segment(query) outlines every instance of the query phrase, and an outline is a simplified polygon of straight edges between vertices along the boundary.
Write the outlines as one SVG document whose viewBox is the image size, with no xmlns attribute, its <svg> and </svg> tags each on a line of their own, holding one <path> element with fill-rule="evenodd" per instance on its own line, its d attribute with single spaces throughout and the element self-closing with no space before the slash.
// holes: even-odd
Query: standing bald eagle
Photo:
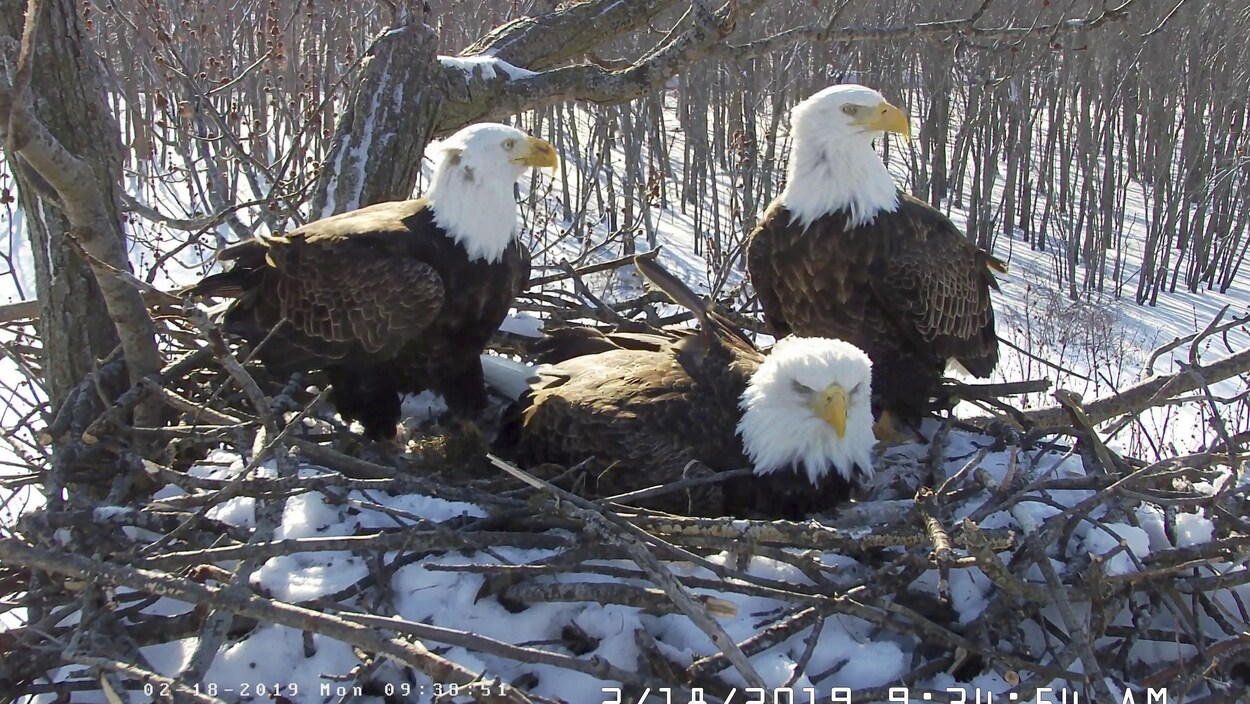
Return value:
<svg viewBox="0 0 1250 704">
<path fill-rule="evenodd" d="M 747 266 L 771 330 L 778 336 L 793 334 L 841 338 L 863 349 L 873 361 L 875 401 L 879 409 L 914 421 L 930 411 L 947 361 L 953 361 L 975 376 L 987 377 L 998 362 L 998 345 L 989 290 L 998 288 L 991 270 L 1005 272 L 1005 264 L 974 245 L 937 209 L 898 190 L 871 142 L 885 131 L 909 135 L 907 116 L 872 89 L 856 85 L 839 85 L 822 90 L 796 106 L 791 113 L 793 146 L 786 188 L 772 203 L 747 241 Z"/>
<path fill-rule="evenodd" d="M 500 452 L 528 465 L 550 462 L 571 466 L 587 461 L 590 492 L 603 497 L 678 481 L 690 463 L 695 460 L 715 471 L 754 467 L 752 476 L 728 481 L 712 504 L 714 492 L 693 492 L 690 499 L 674 494 L 645 501 L 648 507 L 706 515 L 756 515 L 791 518 L 832 507 L 848 496 L 851 481 L 872 475 L 873 434 L 870 395 L 870 362 L 863 352 L 843 341 L 814 338 L 787 338 L 777 343 L 766 358 L 738 331 L 656 263 L 638 259 L 639 269 L 677 302 L 697 311 L 700 330 L 651 334 L 604 335 L 590 328 L 573 328 L 545 341 L 547 358 L 564 360 L 544 369 L 508 414 L 498 442 Z M 501 391 L 509 384 L 497 376 L 498 367 L 487 367 L 488 380 Z"/>
<path fill-rule="evenodd" d="M 432 185 L 423 199 L 381 203 L 319 220 L 282 235 L 264 236 L 222 249 L 218 258 L 235 263 L 229 271 L 207 277 L 189 291 L 194 294 L 237 298 L 224 314 L 224 330 L 259 346 L 258 356 L 270 371 L 282 375 L 313 369 L 324 369 L 333 388 L 332 399 L 344 420 L 359 420 L 369 438 L 394 438 L 403 394 L 429 389 L 443 394 L 452 413 L 465 418 L 484 407 L 486 400 L 479 355 L 529 277 L 529 251 L 518 242 L 513 184 L 530 167 L 556 166 L 557 158 L 551 144 L 502 124 L 477 124 L 431 147 L 436 156 Z"/>
</svg>

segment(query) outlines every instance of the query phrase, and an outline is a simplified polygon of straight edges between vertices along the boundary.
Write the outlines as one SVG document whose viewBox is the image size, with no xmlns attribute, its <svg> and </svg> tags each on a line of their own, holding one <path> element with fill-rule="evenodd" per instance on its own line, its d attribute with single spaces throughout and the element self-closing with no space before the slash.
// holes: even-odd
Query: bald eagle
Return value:
<svg viewBox="0 0 1250 704">
<path fill-rule="evenodd" d="M 999 357 L 990 290 L 998 288 L 992 271 L 1005 272 L 1005 264 L 974 245 L 938 210 L 898 189 L 873 147 L 873 139 L 887 132 L 909 135 L 908 117 L 874 90 L 858 85 L 837 85 L 821 91 L 798 104 L 791 113 L 793 147 L 785 190 L 773 201 L 748 239 L 746 263 L 769 327 L 778 337 L 792 334 L 841 338 L 863 349 L 873 361 L 875 404 L 888 415 L 881 433 L 891 433 L 888 414 L 914 421 L 931 411 L 948 361 L 979 377 L 989 376 Z"/>
<path fill-rule="evenodd" d="M 719 490 L 672 494 L 640 502 L 648 507 L 694 514 L 797 518 L 809 512 L 832 508 L 847 497 L 853 481 L 871 476 L 874 443 L 870 396 L 870 361 L 863 352 L 843 341 L 817 338 L 781 339 L 765 357 L 737 329 L 653 261 L 637 259 L 640 270 L 674 300 L 697 311 L 699 330 L 606 334 L 587 328 L 570 328 L 544 341 L 546 359 L 563 360 L 541 370 L 507 415 L 496 449 L 527 466 L 548 462 L 571 466 L 581 463 L 589 470 L 589 492 L 604 497 L 678 481 L 694 460 L 715 472 L 753 467 L 753 474 L 726 482 Z M 488 366 L 488 378 L 496 388 L 505 388 Z"/>
<path fill-rule="evenodd" d="M 223 330 L 258 346 L 258 358 L 275 375 L 323 368 L 332 387 L 332 401 L 344 419 L 360 421 L 368 438 L 389 439 L 395 436 L 402 394 L 430 389 L 443 395 L 452 414 L 469 418 L 487 403 L 478 356 L 528 279 L 531 255 L 517 240 L 517 217 L 512 185 L 530 167 L 554 167 L 558 160 L 551 144 L 503 124 L 476 124 L 431 147 L 436 162 L 431 186 L 424 198 L 377 204 L 319 220 L 281 235 L 263 236 L 225 248 L 217 257 L 234 264 L 228 271 L 206 277 L 189 291 L 194 294 L 236 298 L 224 314 Z"/>
</svg>

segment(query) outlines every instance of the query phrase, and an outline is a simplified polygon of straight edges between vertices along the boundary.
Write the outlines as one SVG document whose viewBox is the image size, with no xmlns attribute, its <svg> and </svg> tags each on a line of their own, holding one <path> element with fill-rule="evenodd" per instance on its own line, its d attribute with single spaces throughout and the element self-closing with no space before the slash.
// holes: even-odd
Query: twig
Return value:
<svg viewBox="0 0 1250 704">
<path fill-rule="evenodd" d="M 252 542 L 242 545 L 170 552 L 151 556 L 143 560 L 142 564 L 169 570 L 191 565 L 243 559 L 267 559 L 278 556 L 312 552 L 365 551 L 382 552 L 396 550 L 423 552 L 458 549 L 466 546 L 466 537 L 438 530 L 432 531 L 411 531 L 330 538 L 304 538 L 279 540 L 268 542 Z M 557 549 L 571 546 L 569 540 L 556 535 L 494 532 L 469 533 L 472 539 L 494 545 L 509 545 L 527 549 Z"/>
<path fill-rule="evenodd" d="M 783 521 L 755 521 L 738 519 L 699 518 L 675 516 L 639 516 L 630 516 L 631 523 L 650 533 L 680 540 L 684 537 L 693 537 L 728 539 L 763 545 L 777 545 L 786 547 L 855 554 L 859 554 L 888 547 L 914 547 L 925 543 L 929 538 L 924 531 L 911 528 L 867 534 L 837 530 L 813 521 L 802 523 Z M 1007 549 L 1013 545 L 1012 536 L 1005 530 L 988 531 L 990 541 L 998 550 Z M 961 546 L 961 537 L 955 536 L 954 543 Z"/>
<path fill-rule="evenodd" d="M 583 266 L 570 270 L 561 266 L 561 273 L 532 278 L 528 282 L 526 288 L 531 289 L 576 277 L 613 270 L 633 264 L 635 256 L 654 258 L 659 254 L 661 248 L 657 247 L 652 251 L 638 255 L 629 255 L 596 264 Z"/>
<path fill-rule="evenodd" d="M 222 704 L 222 700 L 200 692 L 198 688 L 190 686 L 171 678 L 165 677 L 149 670 L 126 663 L 101 657 L 94 657 L 78 654 L 66 653 L 64 657 L 67 661 L 101 671 L 118 673 L 138 680 L 148 685 L 153 685 L 154 691 L 167 692 L 178 701 L 202 702 L 204 704 Z M 124 695 L 119 691 L 114 691 L 112 696 L 120 698 Z"/>
<path fill-rule="evenodd" d="M 592 503 L 541 480 L 492 455 L 487 455 L 491 462 L 498 468 L 536 488 L 552 494 L 560 499 L 559 508 L 574 517 L 584 520 L 588 527 L 610 543 L 624 547 L 635 561 L 669 596 L 683 613 L 695 623 L 730 660 L 752 687 L 764 687 L 764 681 L 746 656 L 718 623 L 698 603 L 695 599 L 646 548 L 635 533 L 640 530 L 619 519 L 613 520 L 612 516 Z"/>
<path fill-rule="evenodd" d="M 751 476 L 754 470 L 749 469 L 739 469 L 720 472 L 716 472 L 707 476 L 696 476 L 675 481 L 667 484 L 640 489 L 625 493 L 603 498 L 598 501 L 604 504 L 629 504 L 656 497 L 700 486 L 722 483 L 734 479 Z"/>
<path fill-rule="evenodd" d="M 93 574 L 108 583 L 258 619 L 296 629 L 312 631 L 356 646 L 366 651 L 385 654 L 422 672 L 434 680 L 466 686 L 479 681 L 479 675 L 430 651 L 421 643 L 384 635 L 370 628 L 338 617 L 264 598 L 236 590 L 228 594 L 222 589 L 205 586 L 190 580 L 141 569 L 90 559 L 71 553 L 32 548 L 12 539 L 0 539 L 0 560 L 42 570 L 54 574 L 83 578 Z M 522 704 L 530 700 L 509 685 L 499 684 L 499 695 L 486 696 L 481 701 Z"/>
<path fill-rule="evenodd" d="M 656 613 L 682 613 L 663 590 L 642 588 L 633 585 L 578 582 L 560 582 L 539 584 L 515 584 L 507 587 L 497 595 L 508 600 L 527 603 L 564 602 L 586 602 L 604 605 L 613 604 L 628 606 Z M 694 598 L 712 615 L 723 618 L 734 618 L 739 614 L 734 604 L 718 597 L 698 594 Z"/>
<path fill-rule="evenodd" d="M 950 602 L 949 570 L 952 560 L 951 539 L 937 514 L 933 491 L 927 487 L 922 487 L 916 493 L 915 504 L 926 530 L 929 540 L 933 547 L 932 558 L 938 569 L 937 595 L 939 600 L 945 604 Z"/>
</svg>

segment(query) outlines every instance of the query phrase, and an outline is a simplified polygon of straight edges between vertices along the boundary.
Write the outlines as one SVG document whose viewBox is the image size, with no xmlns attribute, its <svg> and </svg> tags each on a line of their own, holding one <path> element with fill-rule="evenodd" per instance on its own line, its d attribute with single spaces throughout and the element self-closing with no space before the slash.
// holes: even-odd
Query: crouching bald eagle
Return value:
<svg viewBox="0 0 1250 704">
<path fill-rule="evenodd" d="M 678 481 L 694 460 L 714 471 L 753 468 L 753 475 L 724 482 L 719 489 L 675 493 L 636 502 L 647 507 L 698 515 L 728 515 L 792 518 L 833 507 L 848 496 L 851 482 L 871 476 L 874 443 L 870 396 L 870 361 L 864 353 L 846 342 L 819 338 L 787 338 L 777 343 L 765 357 L 738 331 L 657 264 L 637 258 L 639 270 L 677 302 L 696 311 L 700 323 L 698 331 L 605 335 L 589 328 L 568 328 L 545 341 L 546 357 L 564 360 L 542 369 L 507 415 L 496 446 L 499 452 L 529 466 L 546 462 L 587 467 L 589 493 L 605 497 Z M 497 378 L 499 367 L 489 365 L 486 378 L 501 391 L 508 385 Z"/>
<path fill-rule="evenodd" d="M 477 124 L 431 147 L 436 162 L 431 187 L 423 199 L 381 203 L 319 220 L 282 235 L 263 236 L 222 249 L 217 257 L 234 265 L 226 272 L 206 277 L 188 292 L 195 294 L 237 298 L 224 313 L 223 329 L 257 346 L 262 363 L 275 375 L 324 368 L 332 388 L 332 400 L 345 420 L 360 420 L 368 437 L 382 440 L 395 437 L 402 395 L 430 389 L 443 395 L 453 415 L 468 418 L 486 405 L 479 355 L 529 278 L 530 254 L 517 240 L 517 217 L 512 185 L 530 167 L 554 167 L 558 160 L 551 144 L 502 124 Z"/>
<path fill-rule="evenodd" d="M 878 410 L 914 421 L 931 411 L 945 367 L 952 361 L 974 376 L 987 377 L 999 360 L 990 290 L 999 288 L 991 271 L 1006 272 L 1005 264 L 974 245 L 938 210 L 898 189 L 873 147 L 872 140 L 885 132 L 909 135 L 908 117 L 874 90 L 858 85 L 837 85 L 821 91 L 798 104 L 791 113 L 793 144 L 786 188 L 771 204 L 747 241 L 747 266 L 770 328 L 778 337 L 791 334 L 841 338 L 863 349 L 873 361 L 873 387 Z M 888 417 L 879 435 L 890 434 Z"/>
</svg>

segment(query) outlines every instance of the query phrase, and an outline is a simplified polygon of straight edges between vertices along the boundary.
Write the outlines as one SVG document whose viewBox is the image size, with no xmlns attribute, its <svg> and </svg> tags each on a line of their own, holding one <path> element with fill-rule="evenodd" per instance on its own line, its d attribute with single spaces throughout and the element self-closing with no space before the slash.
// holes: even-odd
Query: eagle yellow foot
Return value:
<svg viewBox="0 0 1250 704">
<path fill-rule="evenodd" d="M 900 431 L 890 411 L 882 411 L 880 417 L 875 423 L 873 429 L 879 448 L 885 448 L 910 443 L 917 439 L 913 432 L 904 432 Z"/>
</svg>

